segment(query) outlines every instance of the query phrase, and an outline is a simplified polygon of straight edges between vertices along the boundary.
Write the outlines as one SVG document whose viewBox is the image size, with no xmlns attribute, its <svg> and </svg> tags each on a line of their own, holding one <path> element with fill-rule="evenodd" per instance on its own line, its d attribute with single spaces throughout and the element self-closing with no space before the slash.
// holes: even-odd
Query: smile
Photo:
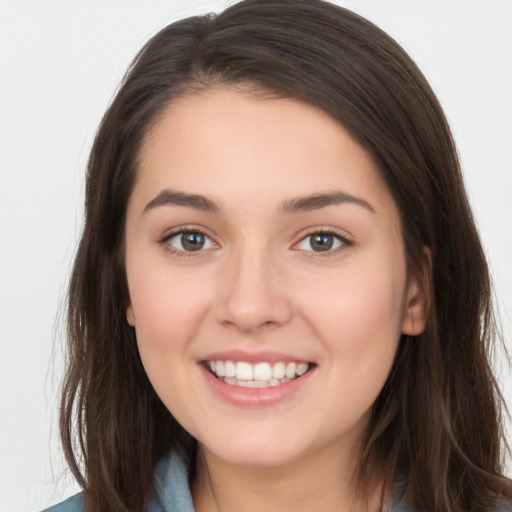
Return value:
<svg viewBox="0 0 512 512">
<path fill-rule="evenodd" d="M 262 388 L 278 386 L 292 381 L 303 375 L 310 369 L 310 363 L 281 362 L 283 361 L 273 363 L 265 362 L 261 362 L 254 364 L 242 361 L 235 362 L 228 360 L 217 360 L 213 361 L 206 361 L 206 368 L 218 379 L 229 385 L 250 388 Z"/>
</svg>

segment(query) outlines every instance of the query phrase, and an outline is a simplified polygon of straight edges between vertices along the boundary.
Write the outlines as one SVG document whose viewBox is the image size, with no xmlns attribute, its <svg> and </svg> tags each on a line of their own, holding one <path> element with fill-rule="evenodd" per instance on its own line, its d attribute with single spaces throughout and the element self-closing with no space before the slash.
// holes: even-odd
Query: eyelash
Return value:
<svg viewBox="0 0 512 512">
<path fill-rule="evenodd" d="M 189 234 L 199 235 L 205 237 L 215 247 L 209 247 L 206 249 L 211 249 L 219 246 L 215 241 L 201 229 L 190 227 L 180 227 L 166 234 L 157 241 L 168 251 L 176 255 L 184 257 L 193 257 L 195 253 L 204 252 L 203 246 L 196 251 L 188 251 L 184 249 L 178 249 L 174 247 L 169 243 L 173 238 Z M 304 243 L 309 237 L 310 241 L 309 244 L 311 248 L 311 237 L 320 235 L 324 235 L 332 237 L 340 244 L 337 247 L 328 249 L 324 251 L 304 250 L 311 257 L 326 257 L 346 248 L 352 247 L 355 243 L 343 236 L 337 231 L 333 229 L 319 229 L 317 228 L 304 235 L 293 247 L 296 248 L 299 244 Z M 301 250 L 300 248 L 295 250 Z"/>
<path fill-rule="evenodd" d="M 306 250 L 306 252 L 312 253 L 307 256 L 314 257 L 327 257 L 339 252 L 340 251 L 351 247 L 355 244 L 351 240 L 340 234 L 337 230 L 330 228 L 315 228 L 301 238 L 299 242 L 294 245 L 295 248 L 301 243 L 305 242 L 309 237 L 310 241 L 309 243 L 311 247 L 311 237 L 318 235 L 324 235 L 331 236 L 341 244 L 337 247 L 323 251 Z"/>
<path fill-rule="evenodd" d="M 168 251 L 173 254 L 182 257 L 190 257 L 195 255 L 195 253 L 203 252 L 203 248 L 196 251 L 188 251 L 183 249 L 179 249 L 174 247 L 170 244 L 170 240 L 176 237 L 185 235 L 190 234 L 199 235 L 210 241 L 213 246 L 219 246 L 212 239 L 211 237 L 202 230 L 194 227 L 179 227 L 171 232 L 166 234 L 161 238 L 157 242 L 161 245 Z"/>
</svg>

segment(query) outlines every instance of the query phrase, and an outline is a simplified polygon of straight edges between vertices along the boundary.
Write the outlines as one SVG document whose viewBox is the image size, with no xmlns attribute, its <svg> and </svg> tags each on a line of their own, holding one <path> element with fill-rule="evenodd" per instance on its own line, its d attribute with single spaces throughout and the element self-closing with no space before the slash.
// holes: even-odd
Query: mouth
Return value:
<svg viewBox="0 0 512 512">
<path fill-rule="evenodd" d="M 309 363 L 288 361 L 266 362 L 260 362 L 253 364 L 243 361 L 219 360 L 204 361 L 204 365 L 208 372 L 217 379 L 229 385 L 250 388 L 265 388 L 279 386 L 296 380 L 312 370 L 314 363 Z"/>
</svg>

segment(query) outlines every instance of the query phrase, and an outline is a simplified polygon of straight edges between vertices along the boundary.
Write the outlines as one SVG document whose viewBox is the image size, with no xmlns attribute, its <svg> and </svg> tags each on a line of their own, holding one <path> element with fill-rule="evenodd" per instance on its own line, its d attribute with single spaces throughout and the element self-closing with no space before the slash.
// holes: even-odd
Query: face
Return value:
<svg viewBox="0 0 512 512">
<path fill-rule="evenodd" d="M 167 408 L 207 453 L 231 464 L 265 467 L 284 465 L 322 453 L 333 453 L 355 446 L 368 424 L 369 412 L 390 371 L 401 333 L 418 334 L 423 328 L 423 298 L 418 279 L 408 274 L 398 210 L 368 154 L 326 113 L 292 99 L 259 99 L 239 91 L 217 89 L 176 99 L 146 137 L 141 154 L 139 172 L 128 206 L 126 226 L 126 269 L 130 300 L 126 319 L 135 328 L 141 357 L 150 381 Z"/>
</svg>

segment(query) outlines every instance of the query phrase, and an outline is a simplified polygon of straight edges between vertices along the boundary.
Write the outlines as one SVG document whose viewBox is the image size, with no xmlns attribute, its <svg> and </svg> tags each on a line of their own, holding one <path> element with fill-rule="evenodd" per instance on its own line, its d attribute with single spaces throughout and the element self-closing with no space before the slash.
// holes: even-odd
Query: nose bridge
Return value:
<svg viewBox="0 0 512 512">
<path fill-rule="evenodd" d="M 221 277 L 221 287 L 224 291 L 220 295 L 217 314 L 221 322 L 237 326 L 240 330 L 247 332 L 267 327 L 275 326 L 285 323 L 290 318 L 291 308 L 286 296 L 286 291 L 280 284 L 280 275 L 277 258 L 270 247 L 254 237 L 245 236 L 233 249 L 226 261 L 226 275 Z"/>
</svg>

